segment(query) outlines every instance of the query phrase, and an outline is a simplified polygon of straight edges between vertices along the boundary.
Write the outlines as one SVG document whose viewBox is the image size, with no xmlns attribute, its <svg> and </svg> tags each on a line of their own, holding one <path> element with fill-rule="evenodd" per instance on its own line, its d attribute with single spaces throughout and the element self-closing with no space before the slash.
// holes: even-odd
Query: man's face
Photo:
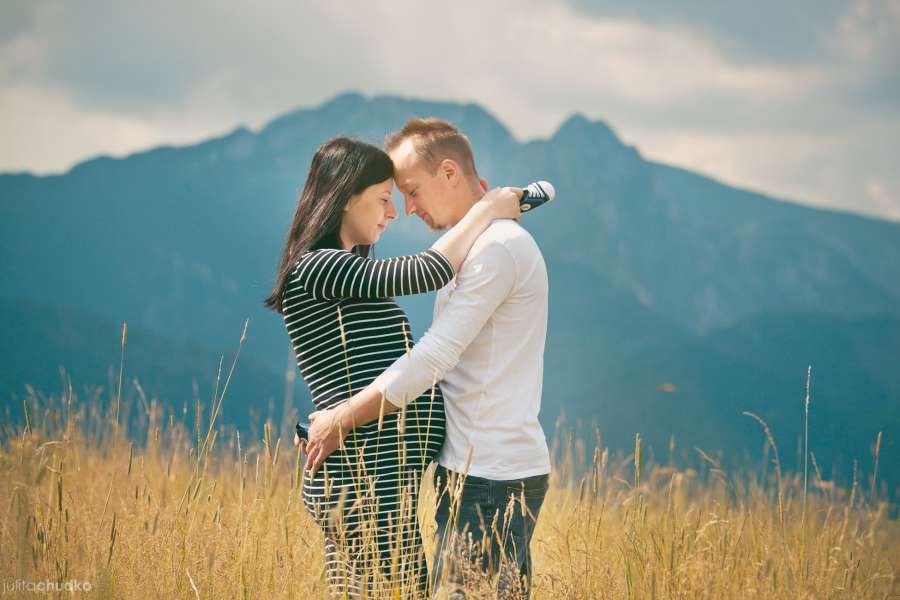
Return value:
<svg viewBox="0 0 900 600">
<path fill-rule="evenodd" d="M 433 230 L 440 230 L 452 226 L 452 203 L 448 193 L 450 188 L 448 181 L 441 169 L 432 174 L 422 162 L 415 151 L 412 140 L 406 140 L 390 153 L 394 166 L 395 181 L 404 198 L 405 211 L 407 215 L 415 214 Z"/>
</svg>

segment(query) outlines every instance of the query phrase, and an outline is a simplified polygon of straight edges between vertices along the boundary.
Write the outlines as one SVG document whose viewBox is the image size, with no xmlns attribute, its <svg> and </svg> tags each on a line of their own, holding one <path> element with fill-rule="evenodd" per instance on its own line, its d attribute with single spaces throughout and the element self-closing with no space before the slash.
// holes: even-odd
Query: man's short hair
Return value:
<svg viewBox="0 0 900 600">
<path fill-rule="evenodd" d="M 458 163 L 467 175 L 478 177 L 471 145 L 467 137 L 448 121 L 436 118 L 423 119 L 414 117 L 409 119 L 401 129 L 388 135 L 385 141 L 385 149 L 390 153 L 408 139 L 411 139 L 416 154 L 431 174 L 435 173 L 444 159 L 451 159 Z"/>
</svg>

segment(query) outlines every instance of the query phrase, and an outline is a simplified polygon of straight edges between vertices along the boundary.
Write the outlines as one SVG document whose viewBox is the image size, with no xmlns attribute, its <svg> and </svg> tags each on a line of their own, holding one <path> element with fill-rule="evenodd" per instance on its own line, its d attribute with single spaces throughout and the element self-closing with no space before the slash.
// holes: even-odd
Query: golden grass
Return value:
<svg viewBox="0 0 900 600">
<path fill-rule="evenodd" d="M 125 422 L 116 424 L 117 401 L 106 414 L 68 394 L 65 398 L 28 398 L 28 428 L 7 429 L 0 452 L 0 502 L 4 510 L 0 531 L 0 581 L 7 587 L 15 581 L 89 581 L 89 596 L 121 598 L 318 598 L 326 596 L 321 535 L 300 501 L 298 482 L 299 457 L 292 446 L 273 442 L 269 425 L 260 441 L 220 438 L 220 429 L 210 427 L 205 437 L 190 431 L 154 403 L 147 405 L 140 449 L 130 442 Z M 571 443 L 560 454 L 533 542 L 536 569 L 534 598 L 895 598 L 899 593 L 900 530 L 887 505 L 858 486 L 845 492 L 814 476 L 803 519 L 804 475 L 780 473 L 780 481 L 763 482 L 749 471 L 736 478 L 728 475 L 704 452 L 704 473 L 644 463 L 634 470 L 635 453 L 612 466 L 606 450 L 599 449 L 581 467 Z M 419 512 L 427 534 L 434 530 L 428 507 L 435 495 L 425 492 Z M 489 597 L 487 590 L 473 591 L 472 597 Z"/>
<path fill-rule="evenodd" d="M 47 397 L 33 392 L 25 399 L 23 423 L 6 425 L 0 435 L 0 591 L 7 596 L 35 597 L 26 584 L 76 582 L 91 589 L 74 595 L 109 598 L 322 598 L 326 596 L 322 533 L 303 506 L 299 487 L 302 458 L 291 444 L 272 439 L 274 428 L 267 422 L 261 440 L 242 440 L 216 424 L 237 356 L 220 389 L 222 363 L 207 425 L 198 401 L 193 430 L 153 401 L 148 403 L 139 383 L 133 382 L 141 402 L 133 419 L 130 404 L 121 402 L 125 339 L 124 326 L 118 388 L 104 410 L 96 398 L 83 404 L 69 388 L 62 397 Z M 532 542 L 535 564 L 533 599 L 661 598 L 686 599 L 839 598 L 900 598 L 900 526 L 893 506 L 877 496 L 876 473 L 867 492 L 857 479 L 849 491 L 821 479 L 813 454 L 812 491 L 806 466 L 802 474 L 783 472 L 771 432 L 762 418 L 746 413 L 758 421 L 774 455 L 774 471 L 747 468 L 729 476 L 715 459 L 697 449 L 699 469 L 655 465 L 644 460 L 640 435 L 630 456 L 611 461 L 608 450 L 597 447 L 587 461 L 570 431 L 561 449 L 555 442 L 552 481 Z M 428 469 L 418 512 L 428 559 L 434 544 L 434 500 Z M 468 589 L 470 599 L 495 597 L 489 580 Z M 876 466 L 881 443 L 880 433 L 876 445 Z"/>
</svg>

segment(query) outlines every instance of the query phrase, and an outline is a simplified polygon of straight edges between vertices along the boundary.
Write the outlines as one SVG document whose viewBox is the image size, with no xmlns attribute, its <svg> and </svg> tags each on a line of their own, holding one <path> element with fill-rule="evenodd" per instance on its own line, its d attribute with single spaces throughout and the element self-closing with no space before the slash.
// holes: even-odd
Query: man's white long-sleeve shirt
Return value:
<svg viewBox="0 0 900 600">
<path fill-rule="evenodd" d="M 548 304 L 548 279 L 543 256 L 531 235 L 513 220 L 499 220 L 492 223 L 476 241 L 454 280 L 438 292 L 432 326 L 417 344 L 376 379 L 374 385 L 393 404 L 401 406 L 430 388 L 435 381 L 439 382 L 445 401 L 448 434 L 437 462 L 452 471 L 465 471 L 468 452 L 473 449 L 468 474 L 496 480 L 517 479 L 550 472 L 549 451 L 538 416 L 540 410 Z"/>
</svg>

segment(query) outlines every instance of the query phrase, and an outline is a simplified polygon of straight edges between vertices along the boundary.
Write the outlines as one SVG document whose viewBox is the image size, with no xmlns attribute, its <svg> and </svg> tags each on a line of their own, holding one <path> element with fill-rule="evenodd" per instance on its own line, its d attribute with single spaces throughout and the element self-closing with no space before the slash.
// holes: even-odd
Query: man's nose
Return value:
<svg viewBox="0 0 900 600">
<path fill-rule="evenodd" d="M 408 196 L 404 196 L 404 203 L 405 215 L 408 216 L 415 214 L 416 210 L 416 206 L 412 199 Z"/>
</svg>

